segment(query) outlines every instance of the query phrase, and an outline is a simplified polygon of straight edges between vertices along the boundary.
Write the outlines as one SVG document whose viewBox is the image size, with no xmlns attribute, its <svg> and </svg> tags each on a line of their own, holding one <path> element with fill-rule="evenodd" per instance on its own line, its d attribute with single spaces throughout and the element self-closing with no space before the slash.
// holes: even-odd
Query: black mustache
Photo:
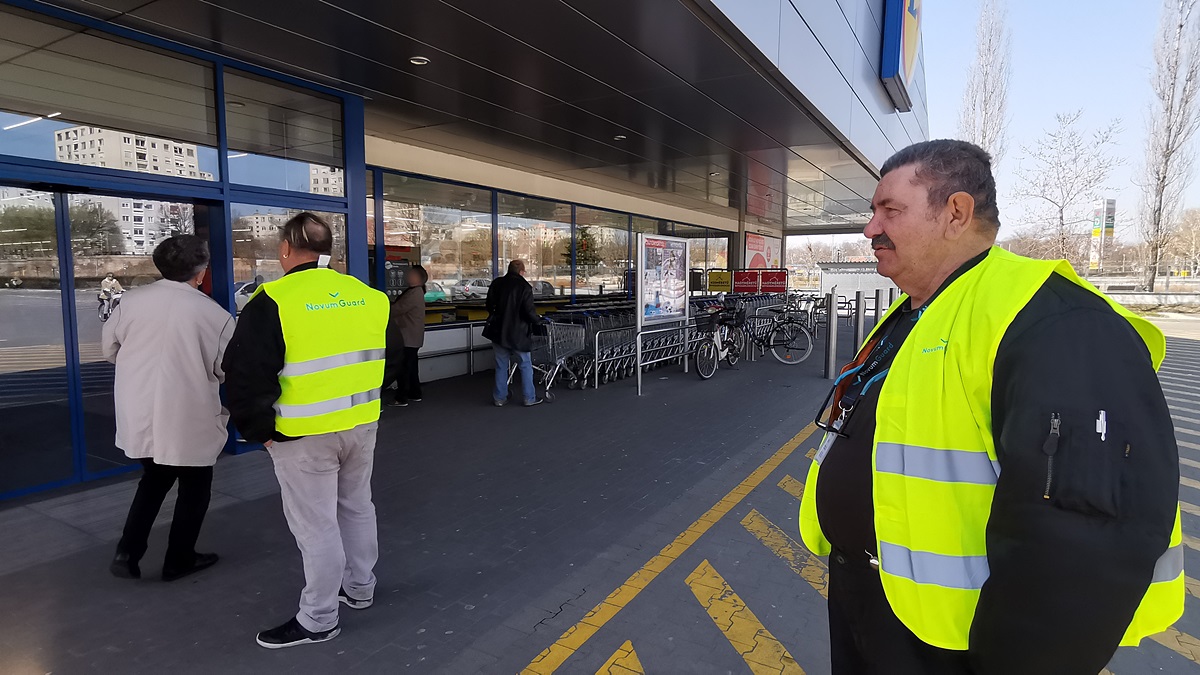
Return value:
<svg viewBox="0 0 1200 675">
<path fill-rule="evenodd" d="M 885 233 L 872 238 L 872 249 L 879 248 L 895 249 L 895 245 Z"/>
</svg>

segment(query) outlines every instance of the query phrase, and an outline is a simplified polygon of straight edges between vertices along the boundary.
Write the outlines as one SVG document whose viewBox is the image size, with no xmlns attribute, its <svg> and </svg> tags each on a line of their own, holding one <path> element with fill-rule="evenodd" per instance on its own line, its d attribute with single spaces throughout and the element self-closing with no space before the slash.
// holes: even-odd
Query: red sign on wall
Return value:
<svg viewBox="0 0 1200 675">
<path fill-rule="evenodd" d="M 787 291 L 787 271 L 780 271 L 763 271 L 759 274 L 761 278 L 760 287 L 761 292 L 768 293 L 782 293 Z"/>
<path fill-rule="evenodd" d="M 756 270 L 744 270 L 733 272 L 733 293 L 751 293 L 759 291 L 759 272 Z"/>
</svg>

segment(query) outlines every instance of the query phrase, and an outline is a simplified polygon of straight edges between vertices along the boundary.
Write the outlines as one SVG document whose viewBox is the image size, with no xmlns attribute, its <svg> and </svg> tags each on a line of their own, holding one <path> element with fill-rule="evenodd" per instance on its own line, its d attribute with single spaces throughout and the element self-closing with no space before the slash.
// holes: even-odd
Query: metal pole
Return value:
<svg viewBox="0 0 1200 675">
<path fill-rule="evenodd" d="M 642 333 L 641 335 L 640 327 L 635 339 L 636 343 L 637 384 L 637 395 L 642 396 L 642 360 L 643 356 L 642 341 Z"/>
<path fill-rule="evenodd" d="M 888 289 L 889 297 L 889 306 L 895 303 L 898 296 L 898 290 L 895 286 Z"/>
<path fill-rule="evenodd" d="M 857 348 L 862 345 L 865 337 L 865 318 L 866 316 L 864 302 L 864 294 L 861 290 L 855 292 L 855 347 Z"/>
<path fill-rule="evenodd" d="M 875 294 L 875 308 L 874 312 L 875 316 L 875 325 L 879 325 L 883 318 L 886 309 L 884 305 L 884 289 L 876 289 Z"/>
<path fill-rule="evenodd" d="M 836 379 L 838 373 L 837 360 L 837 325 L 838 321 L 837 310 L 837 301 L 836 288 L 834 291 L 826 295 L 827 321 L 826 349 L 825 378 L 831 380 Z"/>
</svg>

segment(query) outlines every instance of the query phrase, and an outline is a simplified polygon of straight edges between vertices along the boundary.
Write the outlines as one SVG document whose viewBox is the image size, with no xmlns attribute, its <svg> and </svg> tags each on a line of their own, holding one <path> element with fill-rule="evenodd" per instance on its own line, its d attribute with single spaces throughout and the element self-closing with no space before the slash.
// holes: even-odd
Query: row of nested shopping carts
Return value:
<svg viewBox="0 0 1200 675">
<path fill-rule="evenodd" d="M 597 386 L 635 375 L 637 371 L 637 333 L 635 307 L 630 301 L 607 301 L 558 310 L 534 338 L 533 363 L 549 400 L 553 399 L 552 386 L 561 379 L 569 389 Z M 695 349 L 702 336 L 694 331 L 688 333 L 691 338 L 685 347 L 684 332 L 677 326 L 660 328 L 644 328 L 642 343 L 642 360 L 647 371 L 678 363 Z M 782 294 L 756 294 L 743 297 L 744 307 L 753 315 L 758 309 L 781 304 L 784 300 Z M 715 299 L 704 299 L 691 302 L 691 316 L 721 304 Z"/>
</svg>

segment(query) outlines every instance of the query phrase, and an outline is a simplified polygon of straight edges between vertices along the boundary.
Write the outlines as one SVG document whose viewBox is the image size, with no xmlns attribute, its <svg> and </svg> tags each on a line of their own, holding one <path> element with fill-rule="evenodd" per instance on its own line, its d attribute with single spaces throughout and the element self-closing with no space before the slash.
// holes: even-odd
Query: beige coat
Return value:
<svg viewBox="0 0 1200 675">
<path fill-rule="evenodd" d="M 133 459 L 152 458 L 156 463 L 177 466 L 212 466 L 226 443 L 228 412 L 220 405 L 219 386 L 225 377 L 220 365 L 236 324 L 230 314 L 205 294 L 184 283 L 163 280 L 128 291 L 103 328 L 102 344 L 105 357 L 115 364 L 116 446 Z"/>
</svg>

